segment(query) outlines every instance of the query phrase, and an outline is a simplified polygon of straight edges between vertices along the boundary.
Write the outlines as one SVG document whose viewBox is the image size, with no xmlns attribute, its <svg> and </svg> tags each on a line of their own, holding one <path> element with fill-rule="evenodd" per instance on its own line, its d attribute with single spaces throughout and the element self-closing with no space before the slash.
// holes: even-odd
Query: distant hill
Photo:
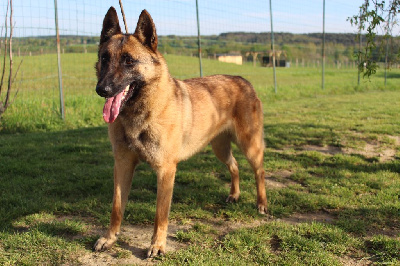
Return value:
<svg viewBox="0 0 400 266">
<path fill-rule="evenodd" d="M 202 52 L 203 56 L 213 57 L 217 54 L 230 53 L 241 53 L 246 59 L 246 55 L 250 52 L 262 52 L 266 53 L 270 50 L 271 44 L 271 36 L 269 32 L 258 33 L 244 32 L 230 32 L 228 33 L 222 33 L 218 35 L 202 36 Z M 275 43 L 275 49 L 283 51 L 288 60 L 321 60 L 322 38 L 322 33 L 298 34 L 278 32 L 274 33 Z M 325 47 L 327 60 L 336 61 L 350 61 L 354 60 L 354 55 L 358 50 L 358 43 L 356 34 L 325 33 Z M 166 36 L 159 36 L 159 50 L 164 53 L 172 54 L 191 55 L 197 56 L 198 52 L 196 36 L 181 36 L 170 35 Z M 15 53 L 27 54 L 54 53 L 56 42 L 54 36 L 42 36 L 38 37 L 14 38 L 14 47 Z M 99 37 L 84 36 L 71 36 L 60 36 L 61 46 L 64 52 L 72 52 L 76 53 L 83 52 L 97 52 L 97 46 L 99 41 Z M 390 42 L 390 56 L 392 61 L 399 55 L 400 37 L 393 37 Z M 374 54 L 376 60 L 382 60 L 377 51 L 387 46 L 380 45 L 378 40 L 378 46 Z M 262 54 L 259 54 L 258 59 L 261 60 Z M 382 41 L 382 36 L 378 36 L 377 38 Z"/>
<path fill-rule="evenodd" d="M 290 44 L 296 44 L 307 43 L 311 42 L 317 44 L 317 45 L 322 43 L 322 33 L 298 34 L 279 32 L 274 33 L 275 43 L 279 45 Z M 234 40 L 239 42 L 260 43 L 271 43 L 271 36 L 270 32 L 260 33 L 236 32 L 232 32 L 230 33 L 223 33 L 218 36 L 217 40 Z M 352 46 L 356 44 L 356 34 L 348 34 L 330 33 L 326 33 L 325 38 L 326 42 L 331 43 L 342 44 L 346 46 Z"/>
</svg>

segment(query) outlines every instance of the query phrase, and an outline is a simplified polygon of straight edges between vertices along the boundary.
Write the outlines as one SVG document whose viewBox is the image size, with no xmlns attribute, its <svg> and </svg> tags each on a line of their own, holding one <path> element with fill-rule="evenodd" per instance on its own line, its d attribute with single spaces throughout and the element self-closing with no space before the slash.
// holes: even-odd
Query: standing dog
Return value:
<svg viewBox="0 0 400 266">
<path fill-rule="evenodd" d="M 248 160 L 254 170 L 257 188 L 257 205 L 259 213 L 266 214 L 267 204 L 264 179 L 263 158 L 264 145 L 263 136 L 263 118 L 262 105 L 250 83 L 246 80 L 237 76 L 218 75 L 181 81 L 171 77 L 164 58 L 157 49 L 158 39 L 154 23 L 148 12 L 144 10 L 141 14 L 134 34 L 122 34 L 115 9 L 111 7 L 104 18 L 98 53 L 98 61 L 95 66 L 98 80 L 96 92 L 106 99 L 102 117 L 109 124 L 108 129 L 115 161 L 114 170 L 114 192 L 110 226 L 107 232 L 94 244 L 94 251 L 109 249 L 117 239 L 135 168 L 139 161 L 146 161 L 157 172 L 157 202 L 153 237 L 147 255 L 152 257 L 165 252 L 168 221 L 177 163 L 190 157 L 210 143 L 215 154 L 228 168 L 231 175 L 231 187 L 227 202 L 236 202 L 240 195 L 238 165 L 231 152 L 231 142 L 235 142 Z"/>
</svg>

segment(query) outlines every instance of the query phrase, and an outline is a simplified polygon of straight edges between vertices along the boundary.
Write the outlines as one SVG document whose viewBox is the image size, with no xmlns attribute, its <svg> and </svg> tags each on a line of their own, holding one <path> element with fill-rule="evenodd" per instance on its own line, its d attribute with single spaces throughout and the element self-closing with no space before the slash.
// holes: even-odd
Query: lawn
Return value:
<svg viewBox="0 0 400 266">
<path fill-rule="evenodd" d="M 229 204 L 224 201 L 229 191 L 229 172 L 217 161 L 209 147 L 178 167 L 170 218 L 171 224 L 168 241 L 170 248 L 166 256 L 152 261 L 144 260 L 145 248 L 149 245 L 155 210 L 156 176 L 147 165 L 141 164 L 137 170 L 126 210 L 121 238 L 112 250 L 99 254 L 91 253 L 91 246 L 108 224 L 111 209 L 113 160 L 106 127 L 101 116 L 103 100 L 95 94 L 94 54 L 66 54 L 62 56 L 66 114 L 66 121 L 59 120 L 56 62 L 55 55 L 25 58 L 20 91 L 14 103 L 4 116 L 0 125 L 0 264 L 137 264 L 157 262 L 163 264 L 249 265 L 256 264 L 290 265 L 297 264 L 339 265 L 346 264 L 400 264 L 400 165 L 399 70 L 392 70 L 385 89 L 381 71 L 370 81 L 362 81 L 361 86 L 356 86 L 357 74 L 354 69 L 326 69 L 326 90 L 321 90 L 320 70 L 312 68 L 277 69 L 278 94 L 274 94 L 271 69 L 232 65 L 204 59 L 204 74 L 225 73 L 244 76 L 252 82 L 264 104 L 265 160 L 269 213 L 266 217 L 258 215 L 255 206 L 255 184 L 252 172 L 244 157 L 235 151 L 241 174 L 241 198 L 237 204 Z M 181 79 L 198 76 L 197 59 L 170 55 L 166 57 L 172 75 Z"/>
</svg>

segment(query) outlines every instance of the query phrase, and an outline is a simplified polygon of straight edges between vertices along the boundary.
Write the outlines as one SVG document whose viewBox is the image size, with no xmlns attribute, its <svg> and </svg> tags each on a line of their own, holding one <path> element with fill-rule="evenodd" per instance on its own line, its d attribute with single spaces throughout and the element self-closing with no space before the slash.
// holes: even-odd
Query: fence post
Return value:
<svg viewBox="0 0 400 266">
<path fill-rule="evenodd" d="M 357 65 L 358 71 L 358 87 L 360 84 L 360 62 L 361 56 L 360 52 L 361 54 L 362 38 L 361 32 L 362 26 L 362 19 L 361 14 L 362 16 L 361 9 L 360 7 L 360 16 L 359 14 L 360 19 L 359 34 L 359 49 L 358 54 L 359 52 L 358 57 L 358 67 Z"/>
<path fill-rule="evenodd" d="M 391 35 L 391 33 L 389 33 L 390 23 L 391 16 L 391 12 L 389 12 L 387 26 L 386 41 L 386 45 L 385 62 L 385 78 L 384 83 L 386 88 L 387 82 L 387 77 L 388 61 L 388 57 L 389 43 L 389 39 Z"/>
<path fill-rule="evenodd" d="M 62 120 L 66 119 L 65 118 L 65 112 L 63 95 L 62 76 L 61 66 L 60 49 L 60 42 L 58 24 L 58 15 L 57 4 L 57 0 L 54 0 L 55 12 L 55 23 L 56 29 L 57 49 L 58 69 L 59 84 L 60 96 L 60 111 Z"/>
<path fill-rule="evenodd" d="M 202 65 L 201 50 L 201 43 L 200 30 L 199 13 L 198 4 L 198 0 L 196 0 L 196 11 L 197 21 L 198 39 L 198 45 L 199 59 L 200 73 L 200 77 L 203 77 Z"/>
<path fill-rule="evenodd" d="M 275 94 L 277 94 L 277 88 L 276 73 L 275 58 L 274 41 L 273 23 L 272 10 L 272 5 L 271 0 L 269 1 L 270 7 L 270 13 L 271 31 L 271 43 L 272 55 L 273 61 L 272 59 L 273 66 L 273 70 L 274 86 Z"/>
<path fill-rule="evenodd" d="M 323 34 L 322 51 L 322 90 L 326 89 L 325 88 L 325 0 L 323 0 Z"/>
</svg>

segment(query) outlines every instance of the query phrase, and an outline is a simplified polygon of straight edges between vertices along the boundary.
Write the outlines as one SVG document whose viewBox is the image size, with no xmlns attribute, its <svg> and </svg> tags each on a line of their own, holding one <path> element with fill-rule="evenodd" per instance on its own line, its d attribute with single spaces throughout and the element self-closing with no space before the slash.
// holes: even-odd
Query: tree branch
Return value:
<svg viewBox="0 0 400 266">
<path fill-rule="evenodd" d="M 3 88 L 3 83 L 5 72 L 5 68 L 7 53 L 7 28 L 8 30 L 7 22 L 9 6 L 9 2 L 8 0 L 7 5 L 5 21 L 5 29 L 4 46 L 4 52 L 3 69 L 0 84 L 0 96 L 1 96 L 2 86 Z M 1 101 L 1 98 L 0 99 Z"/>
<path fill-rule="evenodd" d="M 13 28 L 12 19 L 13 13 L 12 0 L 10 0 L 10 36 L 9 41 L 10 39 L 9 50 L 9 63 L 10 61 L 9 68 L 9 73 L 8 86 L 4 107 L 6 110 L 8 106 L 9 99 L 12 83 L 12 68 L 13 64 L 12 51 L 12 44 Z"/>
</svg>

